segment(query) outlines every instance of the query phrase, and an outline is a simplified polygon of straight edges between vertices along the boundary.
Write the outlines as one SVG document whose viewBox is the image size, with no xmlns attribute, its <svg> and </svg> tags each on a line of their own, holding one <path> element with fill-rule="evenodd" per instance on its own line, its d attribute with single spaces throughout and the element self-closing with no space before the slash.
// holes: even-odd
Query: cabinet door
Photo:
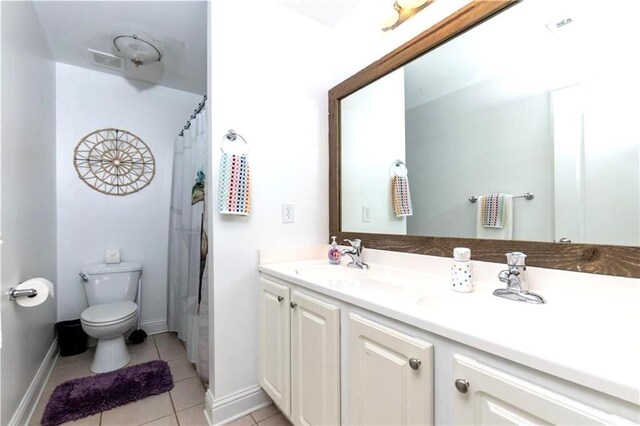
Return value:
<svg viewBox="0 0 640 426">
<path fill-rule="evenodd" d="M 468 381 L 467 391 L 463 393 L 456 389 L 455 384 L 451 384 L 451 391 L 455 393 L 454 400 L 454 409 L 455 423 L 461 425 L 579 425 L 632 424 L 628 420 L 601 411 L 491 367 L 481 364 L 470 358 L 460 355 L 454 355 L 454 378 Z"/>
<path fill-rule="evenodd" d="M 290 300 L 288 287 L 261 277 L 260 282 L 260 383 L 265 392 L 269 395 L 284 414 L 288 416 L 290 411 Z"/>
<path fill-rule="evenodd" d="M 294 289 L 291 300 L 296 304 L 292 311 L 292 336 L 291 340 L 292 352 L 292 414 L 291 419 L 295 425 L 340 425 L 340 313 L 338 307 L 324 302 Z"/>
<path fill-rule="evenodd" d="M 349 392 L 348 423 L 353 425 L 433 425 L 433 350 L 432 345 L 353 314 L 349 314 Z"/>
</svg>

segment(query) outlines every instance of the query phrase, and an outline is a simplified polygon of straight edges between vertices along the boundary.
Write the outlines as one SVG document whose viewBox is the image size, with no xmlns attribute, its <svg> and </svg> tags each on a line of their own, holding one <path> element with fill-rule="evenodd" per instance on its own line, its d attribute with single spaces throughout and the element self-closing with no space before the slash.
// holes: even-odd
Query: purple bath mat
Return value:
<svg viewBox="0 0 640 426">
<path fill-rule="evenodd" d="M 173 388 L 173 379 L 168 365 L 165 361 L 157 360 L 106 373 L 70 380 L 57 386 L 52 394 L 44 412 L 41 422 L 42 426 L 53 426 L 86 417 L 151 396 L 167 392 Z"/>
</svg>

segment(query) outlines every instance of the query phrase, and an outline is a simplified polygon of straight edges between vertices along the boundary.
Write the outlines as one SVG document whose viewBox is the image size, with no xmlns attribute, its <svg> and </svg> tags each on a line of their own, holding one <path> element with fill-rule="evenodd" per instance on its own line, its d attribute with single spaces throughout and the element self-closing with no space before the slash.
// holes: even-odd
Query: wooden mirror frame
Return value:
<svg viewBox="0 0 640 426">
<path fill-rule="evenodd" d="M 331 89 L 329 93 L 329 206 L 330 212 L 329 223 L 330 235 L 336 235 L 340 241 L 346 238 L 360 238 L 366 248 L 378 249 L 447 257 L 451 257 L 454 247 L 467 247 L 471 249 L 473 260 L 504 263 L 506 252 L 521 251 L 527 254 L 527 264 L 531 266 L 582 272 L 640 278 L 640 247 L 607 245 L 494 240 L 462 238 L 431 237 L 367 233 L 343 232 L 341 224 L 341 118 L 340 103 L 342 99 L 455 37 L 518 2 L 517 0 L 497 0 L 491 1 L 475 0 L 414 38 Z"/>
</svg>

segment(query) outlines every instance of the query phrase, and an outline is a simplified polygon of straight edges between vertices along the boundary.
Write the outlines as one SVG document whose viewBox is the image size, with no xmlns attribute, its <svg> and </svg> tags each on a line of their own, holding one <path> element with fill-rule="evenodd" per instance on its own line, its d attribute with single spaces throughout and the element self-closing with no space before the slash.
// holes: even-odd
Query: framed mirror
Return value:
<svg viewBox="0 0 640 426">
<path fill-rule="evenodd" d="M 524 251 L 528 256 L 528 265 L 640 278 L 640 133 L 635 128 L 640 112 L 640 68 L 632 53 L 640 32 L 633 20 L 640 10 L 633 2 L 616 2 L 605 6 L 579 0 L 545 1 L 475 1 L 329 91 L 330 127 L 330 233 L 341 238 L 361 238 L 366 247 L 451 257 L 453 247 L 470 246 L 475 260 L 503 262 L 506 251 Z"/>
</svg>

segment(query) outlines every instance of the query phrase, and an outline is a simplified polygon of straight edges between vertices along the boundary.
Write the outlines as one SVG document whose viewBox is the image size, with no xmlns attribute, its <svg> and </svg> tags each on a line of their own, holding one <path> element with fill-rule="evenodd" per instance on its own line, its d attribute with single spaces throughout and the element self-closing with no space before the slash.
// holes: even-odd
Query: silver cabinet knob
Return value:
<svg viewBox="0 0 640 426">
<path fill-rule="evenodd" d="M 290 302 L 290 306 L 292 309 L 296 308 L 297 304 L 298 303 L 292 302 Z"/>
<path fill-rule="evenodd" d="M 467 393 L 469 386 L 470 385 L 468 381 L 463 379 L 457 379 L 455 382 L 455 386 L 457 390 L 461 393 Z"/>
<path fill-rule="evenodd" d="M 409 361 L 409 363 L 410 367 L 414 370 L 418 370 L 421 364 L 421 360 L 420 360 L 416 358 L 411 358 Z"/>
<path fill-rule="evenodd" d="M 277 296 L 277 298 L 278 302 L 282 302 L 284 299 L 284 297 L 282 296 Z"/>
</svg>

